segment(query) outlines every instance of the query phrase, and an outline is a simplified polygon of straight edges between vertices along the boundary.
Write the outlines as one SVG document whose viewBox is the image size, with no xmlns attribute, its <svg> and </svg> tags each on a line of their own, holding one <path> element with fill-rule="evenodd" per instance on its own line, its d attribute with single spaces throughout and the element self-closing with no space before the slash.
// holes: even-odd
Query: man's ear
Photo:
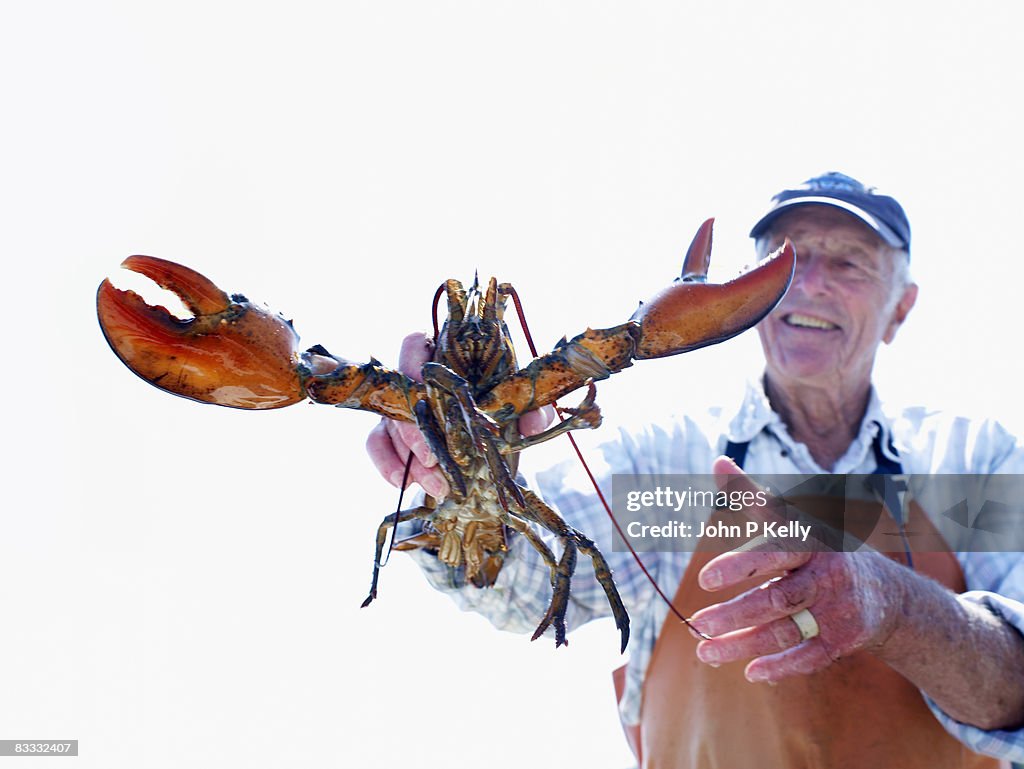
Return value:
<svg viewBox="0 0 1024 769">
<path fill-rule="evenodd" d="M 904 290 L 901 296 L 893 310 L 892 315 L 882 340 L 887 344 L 891 344 L 895 337 L 898 328 L 900 327 L 915 304 L 918 292 L 918 286 L 914 283 L 909 283 Z"/>
</svg>

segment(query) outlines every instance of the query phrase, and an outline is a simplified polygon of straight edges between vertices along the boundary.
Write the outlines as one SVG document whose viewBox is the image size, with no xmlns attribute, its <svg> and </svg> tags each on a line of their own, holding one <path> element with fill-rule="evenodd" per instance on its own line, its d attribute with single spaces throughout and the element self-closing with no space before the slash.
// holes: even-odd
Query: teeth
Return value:
<svg viewBox="0 0 1024 769">
<path fill-rule="evenodd" d="M 839 328 L 834 324 L 811 316 L 795 313 L 791 313 L 784 318 L 787 324 L 794 326 L 829 330 Z"/>
</svg>

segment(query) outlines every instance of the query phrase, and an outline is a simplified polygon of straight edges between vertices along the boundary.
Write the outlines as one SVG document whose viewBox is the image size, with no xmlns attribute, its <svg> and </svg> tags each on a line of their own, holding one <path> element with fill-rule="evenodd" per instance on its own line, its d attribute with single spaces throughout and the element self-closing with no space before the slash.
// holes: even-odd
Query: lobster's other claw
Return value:
<svg viewBox="0 0 1024 769">
<path fill-rule="evenodd" d="M 142 274 L 176 294 L 196 317 L 179 321 L 163 307 L 147 305 L 137 293 L 117 289 L 106 279 L 100 284 L 97 294 L 97 312 L 103 332 L 114 353 L 137 375 L 168 392 L 199 401 L 246 409 L 280 408 L 306 399 L 299 373 L 298 337 L 287 320 L 265 308 L 253 304 L 240 295 L 229 296 L 204 276 L 182 265 L 150 256 L 130 256 L 121 266 Z"/>
<path fill-rule="evenodd" d="M 786 293 L 795 270 L 795 250 L 787 238 L 784 245 L 754 269 L 725 284 L 705 284 L 711 249 L 713 219 L 708 219 L 700 228 L 685 258 L 682 275 L 674 284 L 642 304 L 632 318 L 641 324 L 635 357 L 641 359 L 661 357 L 685 352 L 725 341 L 756 324 L 774 308 Z"/>
<path fill-rule="evenodd" d="M 537 358 L 514 375 L 506 378 L 477 400 L 481 409 L 498 419 L 505 419 L 548 404 L 592 380 L 601 380 L 631 365 L 634 360 L 660 357 L 682 353 L 724 341 L 753 326 L 772 310 L 786 293 L 795 269 L 795 252 L 789 241 L 755 269 L 725 284 L 717 285 L 705 283 L 711 252 L 713 219 L 709 219 L 701 226 L 686 255 L 681 277 L 671 286 L 644 303 L 625 324 L 606 329 L 590 329 L 568 341 L 561 340 L 552 352 Z"/>
</svg>

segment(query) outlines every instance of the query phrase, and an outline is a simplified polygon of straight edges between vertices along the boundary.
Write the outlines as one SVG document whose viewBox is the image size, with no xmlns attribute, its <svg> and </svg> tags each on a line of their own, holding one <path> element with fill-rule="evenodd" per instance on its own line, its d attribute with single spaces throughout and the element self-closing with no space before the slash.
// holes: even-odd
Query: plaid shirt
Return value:
<svg viewBox="0 0 1024 769">
<path fill-rule="evenodd" d="M 708 474 L 713 459 L 722 453 L 727 441 L 750 443 L 744 469 L 753 474 L 816 474 L 828 472 L 816 464 L 806 446 L 793 440 L 758 385 L 750 385 L 739 413 L 728 419 L 715 412 L 702 421 L 687 418 L 634 432 L 620 430 L 620 440 L 602 446 L 603 458 L 590 463 L 610 499 L 610 474 Z M 996 423 L 944 417 L 921 408 L 909 409 L 896 418 L 886 417 L 874 392 L 858 435 L 831 472 L 838 474 L 868 474 L 876 468 L 873 442 L 881 430 L 883 447 L 893 446 L 906 474 L 971 473 L 1024 473 L 1024 446 Z M 654 645 L 669 610 L 627 552 L 612 551 L 612 526 L 584 475 L 567 463 L 537 474 L 530 484 L 575 527 L 594 539 L 614 570 L 616 583 L 633 622 L 626 687 L 620 709 L 626 723 L 638 723 L 643 681 Z M 434 587 L 450 594 L 461 609 L 480 612 L 499 628 L 515 632 L 532 632 L 546 611 L 551 597 L 550 572 L 539 555 L 522 537 L 512 537 L 509 554 L 493 589 L 453 588 L 446 567 L 433 556 L 418 550 L 413 555 Z M 963 597 L 984 605 L 1024 634 L 1024 556 L 1020 553 L 957 552 L 969 590 Z M 951 734 L 975 751 L 1010 760 L 1024 761 L 1024 731 L 984 730 L 954 721 L 925 697 L 934 714 Z M 582 559 L 573 582 L 567 621 L 569 629 L 611 614 L 603 591 Z M 664 591 L 672 596 L 688 565 L 690 552 L 642 553 L 645 565 Z"/>
</svg>

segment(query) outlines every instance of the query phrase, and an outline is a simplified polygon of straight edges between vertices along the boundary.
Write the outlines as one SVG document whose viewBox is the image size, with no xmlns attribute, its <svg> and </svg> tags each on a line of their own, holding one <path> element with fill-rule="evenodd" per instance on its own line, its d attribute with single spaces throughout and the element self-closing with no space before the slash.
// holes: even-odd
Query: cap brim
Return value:
<svg viewBox="0 0 1024 769">
<path fill-rule="evenodd" d="M 906 249 L 907 245 L 902 238 L 893 231 L 891 227 L 852 203 L 834 198 L 818 196 L 807 196 L 788 199 L 777 204 L 755 224 L 750 233 L 750 237 L 757 239 L 763 235 L 771 223 L 782 214 L 795 207 L 805 205 L 826 205 L 845 211 L 860 219 L 881 237 L 889 245 L 897 248 Z"/>
</svg>

